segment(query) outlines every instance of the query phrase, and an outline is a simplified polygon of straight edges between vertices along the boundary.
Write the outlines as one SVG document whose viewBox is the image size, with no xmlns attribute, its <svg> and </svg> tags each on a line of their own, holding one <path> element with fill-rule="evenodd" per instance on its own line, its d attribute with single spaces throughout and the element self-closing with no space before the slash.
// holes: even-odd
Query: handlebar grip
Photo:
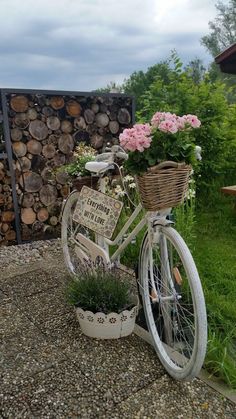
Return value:
<svg viewBox="0 0 236 419">
<path fill-rule="evenodd" d="M 107 152 L 105 153 L 104 153 L 96 155 L 96 161 L 106 161 L 112 158 L 112 152 Z"/>
<path fill-rule="evenodd" d="M 127 160 L 128 158 L 128 157 L 127 153 L 123 152 L 117 152 L 116 154 L 117 158 L 124 159 L 122 160 Z"/>
</svg>

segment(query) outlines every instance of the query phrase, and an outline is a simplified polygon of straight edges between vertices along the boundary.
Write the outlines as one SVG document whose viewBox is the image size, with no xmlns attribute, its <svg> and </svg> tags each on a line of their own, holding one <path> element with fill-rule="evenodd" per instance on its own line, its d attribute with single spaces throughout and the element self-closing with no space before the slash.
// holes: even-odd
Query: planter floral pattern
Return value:
<svg viewBox="0 0 236 419">
<path fill-rule="evenodd" d="M 132 333 L 134 329 L 136 316 L 138 312 L 138 304 L 130 310 L 125 310 L 120 313 L 110 313 L 107 315 L 101 312 L 94 313 L 90 311 L 85 311 L 80 308 L 76 308 L 76 314 L 79 321 L 82 332 L 86 335 L 94 338 L 103 339 L 115 339 L 127 336 Z"/>
</svg>

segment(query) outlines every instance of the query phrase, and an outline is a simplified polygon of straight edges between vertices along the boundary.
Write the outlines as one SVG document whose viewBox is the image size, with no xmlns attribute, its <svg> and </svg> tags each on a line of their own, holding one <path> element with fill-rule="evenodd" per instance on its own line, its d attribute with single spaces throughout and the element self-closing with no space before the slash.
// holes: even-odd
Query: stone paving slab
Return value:
<svg viewBox="0 0 236 419">
<path fill-rule="evenodd" d="M 64 290 L 59 287 L 55 287 L 44 292 L 40 292 L 31 296 L 15 295 L 16 304 L 26 316 L 38 325 L 46 321 L 58 316 L 63 315 L 71 310 L 71 308 L 66 302 Z"/>
<path fill-rule="evenodd" d="M 8 302 L 0 305 L 0 342 L 5 338 L 11 336 L 19 334 L 23 335 L 27 334 L 32 326 L 32 324 L 27 318 L 24 313 L 20 310 L 18 308 L 13 302 Z"/>
<path fill-rule="evenodd" d="M 11 277 L 6 278 L 4 282 L 1 285 L 1 290 L 9 295 L 9 296 L 17 298 L 17 297 L 22 298 L 28 296 L 53 288 L 57 287 L 59 284 L 58 278 L 54 277 L 53 275 L 49 275 L 46 271 L 37 269 L 28 273 L 24 273 L 18 276 Z"/>
<path fill-rule="evenodd" d="M 3 417 L 11 418 L 19 418 L 23 417 L 36 418 L 97 418 L 99 414 L 104 418 L 106 404 L 109 405 L 103 397 L 102 391 L 96 386 L 76 368 L 69 360 L 59 364 L 57 368 L 50 368 L 21 381 L 21 382 L 11 386 L 10 390 L 5 393 L 2 398 L 0 394 L 0 407 Z M 21 416 L 23 411 L 25 416 Z"/>
<path fill-rule="evenodd" d="M 0 290 L 0 307 L 2 304 L 9 303 L 11 302 L 11 298 L 6 294 Z"/>
<path fill-rule="evenodd" d="M 67 306 L 64 296 L 64 285 L 67 280 L 67 274 L 61 259 L 57 261 L 51 256 L 47 261 L 21 266 L 15 272 L 8 268 L 0 274 L 0 336 L 1 340 L 0 353 L 0 418 L 44 418 L 118 418 L 145 418 L 156 419 L 161 418 L 174 419 L 178 418 L 195 419 L 209 418 L 220 419 L 231 419 L 236 417 L 235 405 L 222 397 L 199 380 L 188 383 L 182 383 L 172 380 L 164 371 L 153 349 L 145 342 L 135 335 L 118 340 L 110 341 L 101 341 L 88 338 L 81 333 L 73 308 Z M 50 259 L 50 264 L 45 263 Z"/>
<path fill-rule="evenodd" d="M 13 370 L 18 375 L 27 375 L 28 373 L 33 374 L 42 370 L 48 368 L 62 360 L 65 359 L 65 355 L 53 344 L 45 339 L 45 338 L 36 327 L 32 326 L 30 329 L 30 333 L 26 334 L 21 334 L 11 337 L 5 338 L 0 346 L 0 362 L 2 366 L 3 375 Z"/>
<path fill-rule="evenodd" d="M 235 419 L 236 415 L 236 406 L 231 405 L 227 400 L 220 397 L 216 397 L 216 393 L 203 383 L 197 379 L 189 383 L 183 382 L 177 382 L 171 379 L 168 375 L 164 374 L 161 378 L 153 382 L 135 394 L 134 394 L 121 403 L 115 408 L 110 417 L 118 419 L 132 418 L 179 419 L 196 419 L 200 418 L 209 419 L 224 418 L 231 419 Z"/>
</svg>

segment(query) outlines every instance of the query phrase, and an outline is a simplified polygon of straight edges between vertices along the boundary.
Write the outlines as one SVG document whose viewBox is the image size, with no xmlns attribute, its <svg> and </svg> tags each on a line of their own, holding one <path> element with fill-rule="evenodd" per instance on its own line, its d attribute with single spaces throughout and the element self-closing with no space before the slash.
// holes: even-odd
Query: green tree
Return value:
<svg viewBox="0 0 236 419">
<path fill-rule="evenodd" d="M 95 91 L 97 92 L 104 93 L 123 93 L 123 86 L 118 84 L 114 81 L 110 81 L 105 87 L 96 89 Z"/>
<path fill-rule="evenodd" d="M 196 114 L 202 122 L 202 126 L 199 130 L 195 130 L 195 142 L 202 147 L 203 155 L 200 171 L 201 176 L 198 181 L 198 187 L 208 195 L 215 181 L 223 182 L 225 174 L 229 172 L 235 174 L 235 165 L 231 156 L 236 156 L 236 146 L 234 138 L 236 138 L 236 105 L 229 105 L 226 98 L 226 95 L 229 89 L 219 80 L 214 83 L 211 82 L 207 74 L 204 77 L 197 85 L 187 70 L 184 72 L 182 64 L 175 53 L 172 57 L 172 66 L 168 66 L 168 74 L 169 80 L 167 84 L 159 75 L 147 90 L 140 98 L 140 109 L 137 113 L 139 121 L 149 121 L 154 113 L 158 111 L 168 111 L 173 112 L 179 115 L 189 114 Z"/>
<path fill-rule="evenodd" d="M 212 56 L 214 58 L 221 52 L 232 44 L 236 42 L 236 0 L 230 0 L 228 4 L 224 4 L 223 2 L 219 1 L 216 5 L 217 12 L 217 16 L 214 20 L 209 22 L 210 33 L 202 37 L 201 42 L 206 48 Z M 218 79 L 222 80 L 230 87 L 235 87 L 228 95 L 229 102 L 235 103 L 236 99 L 235 84 L 236 76 L 222 73 L 217 65 L 213 61 L 209 68 L 209 75 L 210 79 L 214 82 Z"/>
<path fill-rule="evenodd" d="M 220 1 L 216 4 L 216 8 L 218 12 L 217 16 L 214 20 L 209 22 L 210 34 L 202 37 L 202 44 L 206 47 L 213 57 L 217 55 L 236 41 L 236 0 L 230 0 L 228 5 L 227 5 Z"/>
<path fill-rule="evenodd" d="M 167 83 L 169 82 L 169 78 L 168 74 L 169 70 L 169 65 L 167 61 L 162 62 L 154 65 L 148 68 L 147 72 L 139 71 L 132 73 L 130 77 L 124 81 L 123 87 L 124 93 L 134 95 L 136 99 L 136 110 L 140 110 L 142 103 L 140 99 L 143 94 L 158 77 L 159 77 Z"/>
<path fill-rule="evenodd" d="M 188 71 L 194 82 L 197 84 L 203 79 L 206 72 L 206 68 L 205 68 L 201 59 L 197 58 L 193 60 L 186 66 L 185 70 Z"/>
</svg>

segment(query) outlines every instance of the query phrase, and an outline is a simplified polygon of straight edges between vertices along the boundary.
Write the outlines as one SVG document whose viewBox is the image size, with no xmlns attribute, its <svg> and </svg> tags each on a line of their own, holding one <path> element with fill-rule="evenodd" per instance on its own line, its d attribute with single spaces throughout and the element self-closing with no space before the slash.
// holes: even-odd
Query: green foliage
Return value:
<svg viewBox="0 0 236 419">
<path fill-rule="evenodd" d="M 206 71 L 206 69 L 203 64 L 202 60 L 201 60 L 197 58 L 193 60 L 186 66 L 185 70 L 189 73 L 195 84 L 199 84 L 203 79 L 205 75 Z"/>
<path fill-rule="evenodd" d="M 73 160 L 71 163 L 62 166 L 57 170 L 65 172 L 72 178 L 80 176 L 82 177 L 86 176 L 90 176 L 92 174 L 87 170 L 85 168 L 85 164 L 88 162 L 95 160 L 96 150 L 89 146 L 85 145 L 85 143 L 81 142 L 79 146 L 77 146 L 74 152 L 73 156 Z"/>
<path fill-rule="evenodd" d="M 197 211 L 196 224 L 196 237 L 193 254 L 200 276 L 203 286 L 206 302 L 208 316 L 209 334 L 208 348 L 205 366 L 207 370 L 221 378 L 228 383 L 231 387 L 236 388 L 236 357 L 235 353 L 236 333 L 235 323 L 236 313 L 236 308 L 235 304 L 236 298 L 235 276 L 236 268 L 236 215 L 230 197 L 226 198 L 218 194 L 218 204 L 207 211 L 202 207 Z"/>
<path fill-rule="evenodd" d="M 214 20 L 209 22 L 210 34 L 203 37 L 202 39 L 202 43 L 214 57 L 218 54 L 223 50 L 228 47 L 236 41 L 236 0 L 230 0 L 227 5 L 220 1 L 216 5 L 217 12 L 217 16 Z"/>
<path fill-rule="evenodd" d="M 188 71 L 183 71 L 181 62 L 174 52 L 172 55 L 172 66 L 168 64 L 168 83 L 163 79 L 159 75 L 155 80 L 143 94 L 139 99 L 140 109 L 137 114 L 139 122 L 148 121 L 156 111 L 167 111 L 181 115 L 190 113 L 198 116 L 202 123 L 201 128 L 193 131 L 194 140 L 196 144 L 202 146 L 202 160 L 199 171 L 199 176 L 197 185 L 198 190 L 205 191 L 206 195 L 211 188 L 212 182 L 220 177 L 222 182 L 224 182 L 225 173 L 235 174 L 235 166 L 234 162 L 235 150 L 236 126 L 236 115 L 235 105 L 229 105 L 225 96 L 229 90 L 221 81 L 211 83 L 207 74 L 198 84 L 195 83 Z"/>
<path fill-rule="evenodd" d="M 142 107 L 142 102 L 141 97 L 145 91 L 149 89 L 150 85 L 159 77 L 166 83 L 170 82 L 169 81 L 169 65 L 167 60 L 162 62 L 154 65 L 149 68 L 146 73 L 139 71 L 132 73 L 130 77 L 124 81 L 123 87 L 124 93 L 134 95 L 136 100 L 136 108 L 138 112 Z"/>
<path fill-rule="evenodd" d="M 189 199 L 185 200 L 184 203 L 175 208 L 174 208 L 173 212 L 175 224 L 175 227 L 184 239 L 191 251 L 194 247 L 196 235 L 195 229 L 196 225 L 195 204 L 195 200 L 194 196 L 190 194 Z"/>
<path fill-rule="evenodd" d="M 116 82 L 112 81 L 108 83 L 104 88 L 100 88 L 96 89 L 96 92 L 101 93 L 123 93 L 123 86 L 116 84 Z"/>
<path fill-rule="evenodd" d="M 207 371 L 222 379 L 232 388 L 236 389 L 236 360 L 234 355 L 236 349 L 235 344 L 232 343 L 232 335 L 236 336 L 235 335 L 235 330 L 228 334 L 224 337 L 220 333 L 215 331 L 215 328 L 210 327 L 209 329 L 208 350 L 205 361 L 205 367 Z"/>
<path fill-rule="evenodd" d="M 83 272 L 70 282 L 66 291 L 67 300 L 70 304 L 83 309 L 91 311 L 94 313 L 98 312 L 102 312 L 106 314 L 113 312 L 119 313 L 125 309 L 130 309 L 133 304 L 133 300 L 131 292 L 131 286 L 129 282 L 123 278 L 120 278 L 118 273 L 101 269 L 94 270 L 86 269 Z"/>
<path fill-rule="evenodd" d="M 85 168 L 85 164 L 95 159 L 95 157 L 93 156 L 88 156 L 84 155 L 86 156 L 81 156 L 73 162 L 60 168 L 61 171 L 62 169 L 70 176 L 74 177 L 81 176 L 81 177 L 85 176 L 89 176 L 92 174 L 87 170 Z"/>
<path fill-rule="evenodd" d="M 236 0 L 230 0 L 228 4 L 224 4 L 224 3 L 220 1 L 216 3 L 217 15 L 214 21 L 209 22 L 210 33 L 202 37 L 201 42 L 206 48 L 212 56 L 214 58 L 224 50 L 232 44 L 236 42 Z M 231 86 L 233 90 L 227 93 L 228 98 L 231 102 L 235 102 L 236 98 L 236 94 L 235 85 L 236 77 L 235 75 L 225 74 L 221 72 L 219 67 L 213 62 L 210 66 L 209 70 L 209 74 L 210 78 L 213 82 L 217 80 L 221 80 L 223 82 L 229 87 Z"/>
</svg>

